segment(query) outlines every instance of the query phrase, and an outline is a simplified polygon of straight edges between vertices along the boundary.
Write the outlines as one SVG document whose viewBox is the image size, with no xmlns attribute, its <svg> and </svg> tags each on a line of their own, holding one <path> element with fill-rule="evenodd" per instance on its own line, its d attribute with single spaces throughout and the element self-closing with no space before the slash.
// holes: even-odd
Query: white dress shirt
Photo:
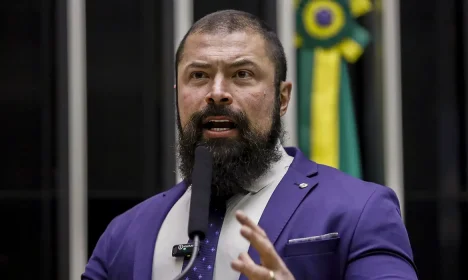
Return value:
<svg viewBox="0 0 468 280">
<path fill-rule="evenodd" d="M 293 160 L 293 157 L 289 156 L 281 145 L 278 145 L 282 155 L 280 160 L 272 165 L 269 171 L 267 172 L 253 184 L 246 189 L 250 193 L 236 195 L 228 200 L 226 212 L 219 238 L 213 277 L 214 280 L 237 280 L 240 274 L 231 268 L 231 262 L 238 257 L 240 253 L 248 251 L 250 243 L 241 236 L 240 231 L 241 226 L 235 217 L 236 210 L 243 210 L 249 218 L 258 224 L 261 216 L 273 192 L 284 176 Z M 191 192 L 190 186 L 169 212 L 164 221 L 157 237 L 154 252 L 152 276 L 152 280 L 168 280 L 173 279 L 181 272 L 183 263 L 183 258 L 176 258 L 172 257 L 172 246 L 178 244 L 184 244 L 188 242 L 188 238 L 187 234 Z"/>
</svg>

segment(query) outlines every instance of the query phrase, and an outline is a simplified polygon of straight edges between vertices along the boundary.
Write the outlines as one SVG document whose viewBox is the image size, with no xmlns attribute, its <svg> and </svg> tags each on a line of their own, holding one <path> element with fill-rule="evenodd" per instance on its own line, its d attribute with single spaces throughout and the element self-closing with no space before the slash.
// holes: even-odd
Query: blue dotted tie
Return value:
<svg viewBox="0 0 468 280">
<path fill-rule="evenodd" d="M 193 267 L 186 275 L 185 280 L 197 280 L 204 279 L 208 280 L 213 279 L 213 275 L 218 241 L 226 209 L 226 205 L 225 200 L 220 200 L 224 202 L 220 202 L 213 206 L 213 202 L 217 199 L 213 199 L 210 207 L 208 232 L 204 240 L 199 243 L 201 243 L 200 248 L 199 255 L 195 261 Z M 182 271 L 186 267 L 189 262 L 188 257 L 184 261 Z M 191 239 L 188 243 L 192 243 Z"/>
</svg>

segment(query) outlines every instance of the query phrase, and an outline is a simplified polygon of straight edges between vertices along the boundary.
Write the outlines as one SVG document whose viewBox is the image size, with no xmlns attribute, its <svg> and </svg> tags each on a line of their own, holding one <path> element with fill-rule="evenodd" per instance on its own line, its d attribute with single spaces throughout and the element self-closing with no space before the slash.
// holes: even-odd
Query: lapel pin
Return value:
<svg viewBox="0 0 468 280">
<path fill-rule="evenodd" d="M 302 189 L 307 187 L 309 185 L 306 183 L 302 183 L 298 185 L 300 186 L 299 187 Z"/>
</svg>

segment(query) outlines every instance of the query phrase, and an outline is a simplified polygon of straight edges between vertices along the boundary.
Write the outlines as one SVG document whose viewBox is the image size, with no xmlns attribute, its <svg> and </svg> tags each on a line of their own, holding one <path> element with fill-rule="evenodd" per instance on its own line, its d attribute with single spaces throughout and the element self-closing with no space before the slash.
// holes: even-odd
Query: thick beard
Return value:
<svg viewBox="0 0 468 280">
<path fill-rule="evenodd" d="M 213 164 L 212 193 L 216 196 L 228 197 L 240 193 L 246 193 L 245 188 L 251 186 L 253 182 L 263 175 L 271 167 L 272 163 L 277 162 L 281 157 L 281 153 L 276 146 L 283 136 L 283 131 L 279 111 L 279 102 L 275 102 L 272 119 L 272 125 L 268 133 L 263 135 L 254 131 L 251 124 L 243 113 L 239 112 L 235 112 L 227 106 L 221 106 L 212 104 L 207 106 L 203 111 L 193 114 L 187 125 L 182 129 L 179 118 L 178 121 L 179 138 L 178 145 L 178 153 L 180 161 L 180 172 L 184 179 L 190 184 L 193 170 L 195 148 L 200 145 L 208 147 L 213 155 Z M 231 139 L 203 139 L 203 120 L 210 116 L 225 116 L 230 118 L 236 123 L 236 127 L 239 133 L 238 137 Z"/>
</svg>

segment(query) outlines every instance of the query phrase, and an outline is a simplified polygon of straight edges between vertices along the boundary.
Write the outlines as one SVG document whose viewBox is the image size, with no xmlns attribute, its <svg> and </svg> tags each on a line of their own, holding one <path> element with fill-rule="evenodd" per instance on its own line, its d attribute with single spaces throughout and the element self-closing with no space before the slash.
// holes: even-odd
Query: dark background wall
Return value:
<svg viewBox="0 0 468 280">
<path fill-rule="evenodd" d="M 173 62 L 173 9 L 171 0 L 159 1 L 146 1 L 142 0 L 130 1 L 101 0 L 86 2 L 87 28 L 88 98 L 88 118 L 89 172 L 88 253 L 91 254 L 98 239 L 111 219 L 145 199 L 172 186 L 175 181 L 175 168 L 174 145 L 175 141 L 174 118 Z"/>
<path fill-rule="evenodd" d="M 466 164 L 467 150 L 467 112 L 466 85 L 468 70 L 466 62 L 468 49 L 466 20 L 468 13 L 466 0 L 449 0 L 445 1 L 429 0 L 422 4 L 418 1 L 401 1 L 401 36 L 403 103 L 403 124 L 406 221 L 413 247 L 416 261 L 420 269 L 421 279 L 468 279 L 468 271 L 465 264 L 468 252 L 468 199 L 466 182 L 467 174 Z"/>
<path fill-rule="evenodd" d="M 32 279 L 39 275 L 43 279 L 53 279 L 56 260 L 57 236 L 56 223 L 57 207 L 55 176 L 57 170 L 55 148 L 55 104 L 54 87 L 55 83 L 54 60 L 55 43 L 54 30 L 54 2 L 50 0 L 36 1 L 1 1 L 0 9 L 0 164 L 0 279 Z"/>
<path fill-rule="evenodd" d="M 65 28 L 63 0 L 12 0 L 0 3 L 0 122 L 2 129 L 0 136 L 0 279 L 66 279 L 67 249 L 66 211 L 69 198 L 63 184 L 67 178 L 67 166 L 63 164 L 63 135 L 66 129 L 63 102 L 66 65 L 63 61 Z M 173 39 L 172 1 L 119 1 L 102 0 L 86 2 L 87 23 L 88 113 L 89 204 L 88 249 L 90 254 L 100 235 L 112 218 L 148 197 L 169 187 L 175 182 L 173 149 L 174 144 Z M 400 0 L 403 103 L 404 171 L 406 221 L 421 279 L 467 279 L 468 271 L 463 263 L 468 253 L 467 127 L 468 35 L 468 5 L 464 0 L 429 1 Z M 360 23 L 370 30 L 374 39 L 359 62 L 350 66 L 359 130 L 365 180 L 384 183 L 381 121 L 382 117 L 381 60 L 381 13 L 377 10 L 361 19 Z M 276 0 L 227 1 L 194 0 L 194 20 L 198 19 L 210 12 L 227 8 L 241 9 L 256 14 L 276 28 Z"/>
</svg>

